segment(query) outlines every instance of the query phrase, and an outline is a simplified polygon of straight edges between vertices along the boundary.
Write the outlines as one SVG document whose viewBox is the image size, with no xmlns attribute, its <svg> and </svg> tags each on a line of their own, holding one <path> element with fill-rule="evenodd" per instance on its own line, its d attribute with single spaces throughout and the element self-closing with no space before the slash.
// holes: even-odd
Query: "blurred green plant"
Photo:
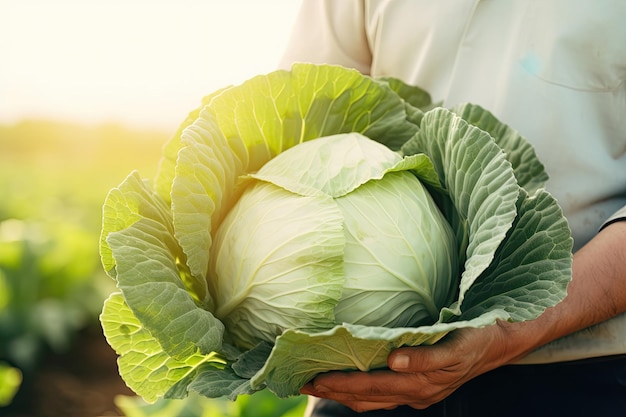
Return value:
<svg viewBox="0 0 626 417">
<path fill-rule="evenodd" d="M 19 369 L 2 362 L 0 362 L 0 406 L 4 406 L 10 403 L 20 386 L 22 379 L 22 375 Z"/>
<path fill-rule="evenodd" d="M 117 407 L 123 412 L 125 417 L 213 417 L 217 416 L 224 417 L 302 417 L 306 407 L 306 396 L 300 396 L 283 399 L 278 398 L 268 390 L 263 390 L 250 395 L 242 395 L 234 402 L 224 398 L 209 398 L 198 395 L 192 394 L 184 400 L 174 400 L 160 399 L 153 404 L 148 404 L 139 397 L 119 396 L 115 399 Z"/>
<path fill-rule="evenodd" d="M 99 265 L 92 249 L 93 234 L 70 223 L 32 221 L 10 219 L 0 222 L 0 292 L 4 294 L 0 298 L 0 357 L 28 373 L 33 372 L 45 348 L 58 353 L 66 351 L 70 346 L 77 331 L 96 319 L 99 311 L 98 304 L 104 296 L 94 275 Z"/>
</svg>

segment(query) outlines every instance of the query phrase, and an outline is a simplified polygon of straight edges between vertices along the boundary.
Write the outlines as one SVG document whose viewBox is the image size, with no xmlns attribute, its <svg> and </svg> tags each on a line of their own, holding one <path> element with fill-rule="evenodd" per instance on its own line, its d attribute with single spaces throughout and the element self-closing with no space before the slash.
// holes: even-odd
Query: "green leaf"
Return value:
<svg viewBox="0 0 626 417">
<path fill-rule="evenodd" d="M 251 174 L 250 177 L 275 184 L 293 193 L 305 196 L 313 196 L 322 194 L 335 198 L 346 195 L 368 181 L 380 179 L 402 161 L 402 157 L 385 146 L 377 142 L 373 141 L 358 133 L 349 133 L 328 136 L 304 143 L 294 148 L 284 151 L 266 164 L 255 174 Z M 404 170 L 410 167 L 403 164 Z M 299 164 L 293 164 L 294 159 Z"/>
<path fill-rule="evenodd" d="M 203 118 L 199 119 L 183 133 L 181 140 L 184 146 L 179 152 L 171 192 L 173 221 L 176 237 L 186 256 L 191 275 L 197 281 L 196 285 L 206 293 L 207 266 L 209 262 L 209 253 L 212 243 L 212 235 L 215 231 L 215 225 L 219 225 L 227 212 L 232 206 L 239 194 L 237 184 L 239 176 L 243 171 L 242 163 L 236 156 L 217 126 L 210 113 L 203 113 Z"/>
<path fill-rule="evenodd" d="M 414 328 L 395 328 L 363 326 L 345 324 L 323 332 L 309 333 L 298 330 L 289 330 L 277 338 L 275 346 L 265 365 L 251 380 L 252 387 L 257 388 L 265 385 L 280 398 L 298 395 L 300 388 L 318 374 L 335 370 L 354 370 L 367 371 L 387 367 L 387 357 L 392 350 L 402 346 L 412 346 L 433 344 L 453 330 L 466 327 L 482 327 L 494 324 L 498 320 L 506 320 L 509 316 L 504 310 L 494 309 L 472 320 L 452 323 L 442 323 Z"/>
<path fill-rule="evenodd" d="M 340 133 L 358 132 L 378 141 L 393 149 L 398 149 L 418 128 L 408 120 L 404 101 L 387 86 L 361 74 L 357 71 L 337 66 L 302 64 L 295 64 L 290 71 L 276 71 L 266 75 L 255 77 L 236 87 L 230 88 L 214 98 L 205 109 L 213 114 L 230 146 L 244 164 L 245 173 L 255 172 L 269 160 L 283 151 L 301 142 Z"/>
<path fill-rule="evenodd" d="M 499 120 L 490 112 L 480 106 L 473 104 L 467 103 L 456 107 L 452 110 L 469 123 L 489 133 L 503 150 L 507 158 L 512 165 L 518 184 L 527 191 L 531 195 L 537 190 L 543 187 L 548 179 L 548 176 L 541 161 L 538 158 L 531 144 L 512 128 Z"/>
<path fill-rule="evenodd" d="M 547 308 L 557 304 L 566 296 L 566 288 L 571 278 L 573 240 L 570 234 L 567 222 L 554 198 L 544 190 L 538 190 L 533 197 L 523 192 L 518 202 L 519 215 L 512 227 L 510 235 L 499 249 L 493 262 L 466 294 L 465 303 L 467 307 L 463 313 L 462 320 L 477 317 L 496 306 L 507 311 L 514 321 L 530 320 L 536 318 Z"/>
<path fill-rule="evenodd" d="M 221 370 L 215 369 L 207 369 L 198 374 L 197 378 L 189 387 L 189 389 L 207 397 L 212 398 L 225 397 L 234 401 L 238 396 L 243 395 L 250 394 L 265 387 L 251 388 L 250 379 L 241 377 L 234 372 L 231 368 L 225 368 Z"/>
<path fill-rule="evenodd" d="M 421 129 L 416 136 L 403 147 L 403 153 L 408 154 L 423 152 L 430 157 L 452 205 L 443 208 L 444 214 L 450 221 L 457 234 L 459 246 L 463 250 L 467 244 L 466 254 L 457 303 L 452 306 L 442 310 L 442 319 L 446 321 L 461 314 L 461 308 L 465 294 L 477 278 L 493 261 L 497 248 L 504 239 L 517 213 L 516 204 L 520 190 L 512 169 L 503 152 L 488 133 L 468 123 L 453 113 L 443 108 L 437 108 L 426 113 L 422 122 Z"/>
<path fill-rule="evenodd" d="M 22 372 L 17 368 L 10 366 L 4 362 L 0 362 L 0 407 L 8 405 L 11 403 L 22 382 Z"/>
<path fill-rule="evenodd" d="M 164 146 L 162 150 L 162 154 L 157 173 L 155 177 L 155 190 L 164 201 L 170 204 L 170 192 L 175 175 L 175 171 L 179 150 L 183 147 L 182 138 L 183 134 L 190 125 L 197 120 L 202 110 L 211 100 L 229 87 L 219 89 L 203 98 L 199 107 L 191 111 L 180 125 L 176 132 L 168 142 Z"/>
<path fill-rule="evenodd" d="M 357 71 L 337 66 L 316 66 L 308 64 L 295 64 L 292 69 L 300 114 L 305 115 L 302 136 L 306 140 L 341 133 L 357 132 L 384 144 L 395 151 L 416 132 L 416 126 L 408 118 L 404 101 L 389 87 L 361 74 Z"/>
<path fill-rule="evenodd" d="M 397 78 L 391 77 L 382 77 L 377 80 L 387 83 L 394 92 L 395 92 L 412 106 L 417 108 L 425 112 L 432 109 L 433 103 L 429 93 L 418 86 L 410 85 Z"/>
<path fill-rule="evenodd" d="M 185 258 L 173 235 L 170 215 L 160 197 L 150 191 L 137 174 L 131 174 L 120 187 L 119 198 L 115 207 L 122 219 L 131 219 L 135 222 L 120 231 L 113 231 L 118 224 L 114 222 L 112 227 L 107 227 L 106 243 L 111 253 L 116 272 L 115 277 L 127 303 L 141 322 L 155 336 L 170 355 L 176 357 L 185 357 L 199 348 L 202 353 L 209 353 L 221 347 L 223 324 L 204 308 L 206 288 L 196 285 L 197 280 L 191 279 L 185 263 Z"/>
<path fill-rule="evenodd" d="M 223 360 L 216 353 L 202 354 L 197 350 L 181 359 L 176 359 L 170 356 L 164 351 L 159 343 L 134 315 L 120 293 L 114 293 L 106 300 L 100 319 L 107 341 L 120 357 L 118 363 L 120 374 L 128 386 L 147 401 L 152 402 L 163 396 L 175 385 L 188 385 L 197 378 L 197 374 L 224 366 Z"/>
<path fill-rule="evenodd" d="M 392 77 L 379 77 L 376 81 L 387 83 L 393 91 L 397 93 L 402 99 L 406 101 L 406 105 L 407 119 L 419 126 L 423 117 L 425 112 L 431 110 L 436 107 L 441 106 L 441 103 L 433 103 L 429 93 L 417 86 L 410 85 L 399 79 Z"/>
<path fill-rule="evenodd" d="M 238 357 L 232 366 L 233 371 L 238 375 L 244 378 L 250 378 L 256 374 L 263 366 L 271 352 L 274 343 L 262 342 L 253 348 L 247 351 Z"/>
<path fill-rule="evenodd" d="M 150 188 L 139 176 L 138 172 L 134 171 L 116 188 L 109 191 L 103 206 L 103 221 L 100 239 L 100 254 L 105 271 L 114 278 L 116 273 L 115 268 L 116 264 L 107 240 L 109 234 L 118 231 L 123 230 L 143 218 L 149 218 L 164 225 L 171 223 L 170 218 L 169 208 Z M 178 245 L 170 240 L 166 243 L 172 248 Z"/>
<path fill-rule="evenodd" d="M 167 353 L 174 357 L 183 358 L 199 349 L 204 354 L 220 349 L 222 340 L 223 326 L 210 312 L 200 307 L 186 288 L 178 272 L 177 260 L 163 243 L 166 232 L 161 224 L 140 220 L 127 229 L 109 235 L 108 242 L 112 249 L 117 266 L 117 274 L 118 286 L 124 295 L 126 301 L 142 324 L 157 338 Z"/>
</svg>

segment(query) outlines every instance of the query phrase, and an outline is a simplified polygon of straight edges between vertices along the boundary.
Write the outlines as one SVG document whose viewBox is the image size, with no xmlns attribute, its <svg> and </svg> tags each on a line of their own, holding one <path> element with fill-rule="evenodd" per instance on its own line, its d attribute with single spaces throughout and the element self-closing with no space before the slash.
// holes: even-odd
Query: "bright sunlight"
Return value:
<svg viewBox="0 0 626 417">
<path fill-rule="evenodd" d="M 26 118 L 60 119 L 64 121 L 94 123 L 113 122 L 144 128 L 164 128 L 172 132 L 191 109 L 196 108 L 202 96 L 224 86 L 238 83 L 254 75 L 274 70 L 287 40 L 300 2 L 293 0 L 228 0 L 61 0 L 52 2 L 45 0 L 0 0 L 0 123 L 10 123 Z"/>
</svg>

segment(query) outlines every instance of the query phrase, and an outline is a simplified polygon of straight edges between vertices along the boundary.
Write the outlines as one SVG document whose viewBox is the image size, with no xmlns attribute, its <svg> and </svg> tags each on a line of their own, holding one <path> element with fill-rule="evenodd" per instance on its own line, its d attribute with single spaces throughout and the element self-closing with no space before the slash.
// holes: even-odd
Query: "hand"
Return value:
<svg viewBox="0 0 626 417">
<path fill-rule="evenodd" d="M 510 361 L 516 355 L 505 350 L 505 339 L 508 335 L 510 323 L 500 323 L 496 325 L 480 329 L 461 329 L 452 333 L 445 339 L 432 346 L 409 347 L 397 349 L 391 353 L 388 360 L 389 370 L 377 370 L 369 372 L 332 372 L 320 375 L 302 388 L 301 393 L 334 400 L 358 412 L 380 409 L 392 409 L 400 405 L 408 405 L 414 408 L 422 409 L 443 400 L 463 384 L 478 375 Z"/>
</svg>

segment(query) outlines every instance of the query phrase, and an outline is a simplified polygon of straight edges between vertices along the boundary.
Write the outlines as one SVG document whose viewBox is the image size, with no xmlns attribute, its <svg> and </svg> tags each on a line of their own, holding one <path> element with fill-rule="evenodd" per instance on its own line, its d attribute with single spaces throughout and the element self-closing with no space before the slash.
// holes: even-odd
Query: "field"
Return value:
<svg viewBox="0 0 626 417">
<path fill-rule="evenodd" d="M 149 406 L 133 396 L 117 374 L 116 357 L 103 338 L 98 320 L 103 300 L 114 288 L 114 282 L 105 275 L 99 262 L 98 243 L 101 221 L 101 207 L 108 190 L 120 183 L 131 170 L 138 170 L 143 177 L 149 179 L 156 173 L 161 148 L 172 132 L 138 131 L 115 125 L 85 126 L 38 120 L 0 127 L 0 414 L 9 417 L 32 417 L 57 416 L 76 417 L 117 416 L 246 416 L 253 410 L 255 416 L 301 416 L 304 404 L 302 397 L 280 402 L 267 392 L 243 398 L 235 403 L 194 397 L 186 401 L 163 401 Z"/>
</svg>

